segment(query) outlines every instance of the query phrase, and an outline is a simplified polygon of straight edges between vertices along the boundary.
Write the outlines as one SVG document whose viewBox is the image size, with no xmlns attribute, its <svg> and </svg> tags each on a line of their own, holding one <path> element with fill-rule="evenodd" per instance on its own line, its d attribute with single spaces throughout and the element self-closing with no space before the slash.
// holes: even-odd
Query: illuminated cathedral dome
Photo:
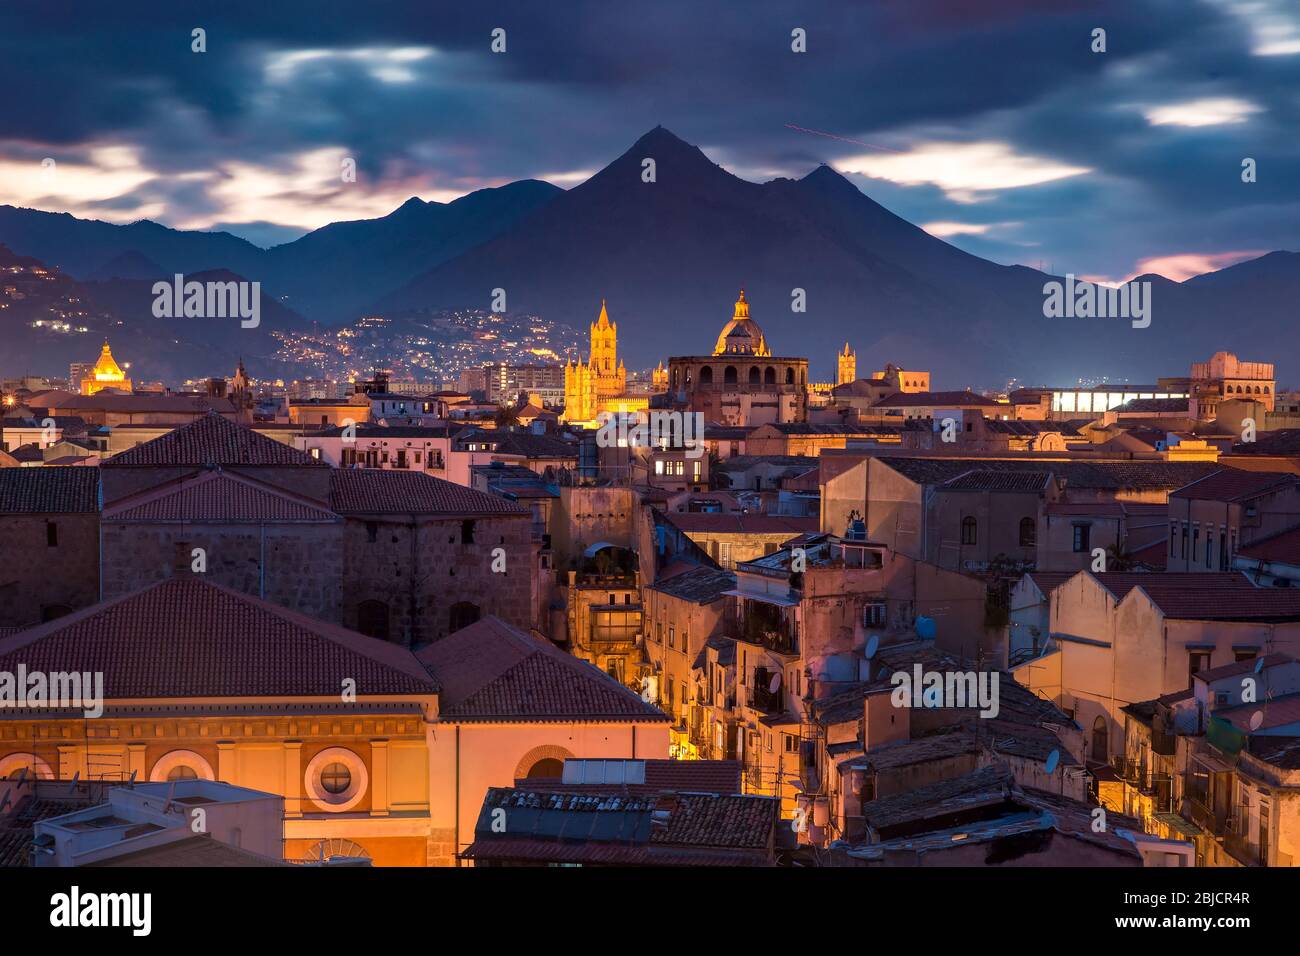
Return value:
<svg viewBox="0 0 1300 956">
<path fill-rule="evenodd" d="M 99 358 L 91 370 L 80 380 L 80 392 L 84 395 L 91 395 L 106 389 L 118 390 L 129 393 L 132 389 L 132 383 L 113 358 L 109 344 L 105 339 Z"/>
<path fill-rule="evenodd" d="M 714 350 L 714 355 L 731 354 L 742 354 L 758 356 L 771 356 L 762 329 L 749 317 L 749 305 L 741 289 L 733 317 L 722 330 Z"/>
</svg>

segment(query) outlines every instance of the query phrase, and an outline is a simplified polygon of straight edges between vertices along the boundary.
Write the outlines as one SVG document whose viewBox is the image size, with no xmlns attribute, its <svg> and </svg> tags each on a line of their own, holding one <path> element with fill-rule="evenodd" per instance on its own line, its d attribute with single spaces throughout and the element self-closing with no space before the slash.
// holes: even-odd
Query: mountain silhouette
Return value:
<svg viewBox="0 0 1300 956">
<path fill-rule="evenodd" d="M 1280 383 L 1300 362 L 1300 337 L 1285 335 L 1300 288 L 1300 253 L 1279 251 L 1180 283 L 1151 275 L 1151 325 L 1135 329 L 1128 318 L 1049 318 L 1044 315 L 1045 284 L 1061 279 L 1021 265 L 1002 265 L 968 254 L 890 212 L 830 166 L 820 165 L 801 178 L 754 183 L 739 178 L 663 127 L 655 127 L 591 178 L 568 191 L 533 180 L 477 191 L 445 205 L 412 198 L 384 218 L 335 223 L 266 251 L 226 233 L 181 232 L 148 222 L 119 226 L 0 206 L 0 242 L 79 276 L 140 278 L 144 260 L 169 274 L 223 268 L 262 282 L 265 290 L 303 317 L 335 326 L 369 313 L 396 316 L 443 309 L 493 309 L 495 289 L 505 290 L 506 308 L 585 329 L 604 298 L 620 330 L 620 348 L 630 367 L 648 367 L 666 356 L 708 352 L 742 287 L 774 353 L 809 357 L 817 379 L 833 375 L 835 353 L 846 339 L 855 347 L 863 376 L 890 363 L 934 371 L 936 386 L 995 385 L 1015 375 L 1022 384 L 1059 384 L 1094 378 L 1137 383 L 1187 373 L 1189 364 L 1222 349 L 1277 363 Z"/>
</svg>

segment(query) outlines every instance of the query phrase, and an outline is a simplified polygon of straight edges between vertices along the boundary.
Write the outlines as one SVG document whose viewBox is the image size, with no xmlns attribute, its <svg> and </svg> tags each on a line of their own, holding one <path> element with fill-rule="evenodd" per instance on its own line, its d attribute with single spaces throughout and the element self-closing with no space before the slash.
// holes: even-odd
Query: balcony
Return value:
<svg viewBox="0 0 1300 956">
<path fill-rule="evenodd" d="M 1245 825 L 1234 815 L 1228 820 L 1223 837 L 1223 848 L 1236 860 L 1246 866 L 1267 866 L 1267 849 L 1251 842 L 1244 831 Z"/>
</svg>

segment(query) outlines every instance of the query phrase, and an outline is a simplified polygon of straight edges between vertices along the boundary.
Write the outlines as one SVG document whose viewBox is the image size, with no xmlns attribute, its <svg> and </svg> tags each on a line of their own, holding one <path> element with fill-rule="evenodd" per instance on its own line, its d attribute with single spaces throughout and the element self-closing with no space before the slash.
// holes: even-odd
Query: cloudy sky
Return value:
<svg viewBox="0 0 1300 956">
<path fill-rule="evenodd" d="M 0 88 L 6 91 L 0 134 L 0 202 L 125 223 L 142 217 L 189 230 L 223 228 L 268 246 L 332 221 L 384 215 L 412 195 L 446 201 L 476 188 L 532 176 L 569 188 L 620 154 L 643 132 L 661 123 L 743 178 L 798 176 L 827 161 L 892 211 L 985 258 L 1114 280 L 1149 270 L 1179 279 L 1275 249 L 1300 249 L 1300 3 L 1292 0 L 897 0 L 574 2 L 474 3 L 296 0 L 101 3 L 44 1 L 0 9 Z M 791 52 L 791 30 L 806 30 L 807 53 Z M 356 159 L 357 183 L 341 182 L 340 163 Z M 1244 158 L 1256 160 L 1258 182 L 1242 183 Z M 195 27 L 206 30 L 206 53 L 191 51 Z M 495 28 L 505 29 L 505 53 L 490 50 Z M 1092 52 L 1096 28 L 1105 29 L 1106 53 Z"/>
</svg>

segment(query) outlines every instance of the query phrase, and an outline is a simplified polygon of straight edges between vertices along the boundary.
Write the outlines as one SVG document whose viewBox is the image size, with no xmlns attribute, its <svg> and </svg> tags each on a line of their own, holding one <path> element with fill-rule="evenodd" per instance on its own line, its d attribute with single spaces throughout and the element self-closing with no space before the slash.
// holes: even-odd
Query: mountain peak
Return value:
<svg viewBox="0 0 1300 956">
<path fill-rule="evenodd" d="M 672 148 L 693 150 L 696 148 L 660 124 L 644 134 L 633 144 L 633 148 Z"/>
<path fill-rule="evenodd" d="M 843 175 L 828 164 L 822 163 L 798 182 L 822 189 L 840 190 L 845 189 L 851 190 L 856 193 L 860 192 L 856 186 Z"/>
</svg>

